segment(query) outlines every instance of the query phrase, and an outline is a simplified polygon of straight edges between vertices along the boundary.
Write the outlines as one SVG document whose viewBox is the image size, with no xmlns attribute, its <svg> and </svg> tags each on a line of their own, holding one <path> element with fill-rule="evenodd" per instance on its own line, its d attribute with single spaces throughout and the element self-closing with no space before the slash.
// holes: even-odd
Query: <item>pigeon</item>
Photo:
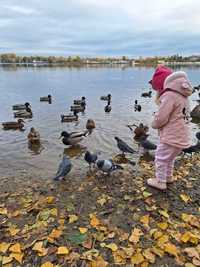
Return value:
<svg viewBox="0 0 200 267">
<path fill-rule="evenodd" d="M 97 164 L 98 169 L 99 169 L 104 172 L 108 174 L 108 175 L 112 172 L 116 170 L 123 170 L 123 167 L 119 166 L 121 165 L 114 164 L 112 160 L 99 160 L 98 159 Z"/>
<path fill-rule="evenodd" d="M 200 142 L 200 132 L 198 132 L 196 133 L 196 137 Z"/>
<path fill-rule="evenodd" d="M 63 180 L 66 175 L 70 172 L 72 168 L 72 164 L 69 158 L 65 155 L 64 154 L 62 161 L 59 165 L 58 170 L 55 177 L 54 178 L 55 181 L 59 181 Z"/>
<path fill-rule="evenodd" d="M 90 153 L 92 152 L 86 151 L 84 158 L 87 163 L 89 164 L 89 168 L 91 169 L 91 165 L 94 164 L 96 163 L 94 162 L 96 162 L 98 157 L 97 156 L 97 155 Z"/>
<path fill-rule="evenodd" d="M 129 146 L 122 140 L 118 137 L 115 137 L 116 142 L 117 140 L 117 145 L 120 151 L 122 151 L 123 155 L 125 153 L 129 153 L 133 154 L 137 152 Z"/>
<path fill-rule="evenodd" d="M 144 136 L 140 142 L 140 146 L 144 148 L 146 150 L 156 150 L 157 148 L 157 146 L 153 143 L 146 139 L 146 136 Z"/>
<path fill-rule="evenodd" d="M 192 156 L 193 153 L 197 153 L 200 152 L 200 143 L 199 142 L 195 145 L 193 145 L 189 147 L 182 150 L 184 154 L 190 154 Z"/>
</svg>

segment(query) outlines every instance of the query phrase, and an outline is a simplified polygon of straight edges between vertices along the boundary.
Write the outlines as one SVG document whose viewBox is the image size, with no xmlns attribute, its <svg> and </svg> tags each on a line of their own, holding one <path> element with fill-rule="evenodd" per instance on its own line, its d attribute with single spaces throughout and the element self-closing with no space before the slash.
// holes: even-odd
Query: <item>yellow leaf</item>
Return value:
<svg viewBox="0 0 200 267">
<path fill-rule="evenodd" d="M 184 233 L 181 237 L 181 241 L 184 243 L 190 242 L 194 244 L 198 244 L 198 242 L 199 238 L 195 235 L 192 233 L 188 231 Z"/>
<path fill-rule="evenodd" d="M 56 239 L 57 239 L 62 235 L 62 231 L 57 229 L 53 229 L 49 236 L 49 238 Z"/>
<path fill-rule="evenodd" d="M 69 217 L 69 223 L 73 223 L 77 221 L 78 220 L 78 216 L 76 215 L 71 215 L 67 216 Z"/>
<path fill-rule="evenodd" d="M 144 226 L 150 227 L 149 226 L 149 215 L 145 215 L 141 217 L 140 220 L 141 223 L 145 225 Z"/>
<path fill-rule="evenodd" d="M 16 226 L 12 226 L 8 228 L 9 231 L 11 236 L 14 236 L 21 230 L 15 227 Z"/>
<path fill-rule="evenodd" d="M 49 261 L 44 263 L 40 266 L 43 267 L 54 267 L 54 265 Z"/>
<path fill-rule="evenodd" d="M 0 210 L 0 215 L 7 215 L 8 211 L 7 213 L 7 208 L 5 208 L 1 207 Z"/>
<path fill-rule="evenodd" d="M 87 232 L 88 230 L 88 229 L 83 227 L 79 227 L 79 230 L 81 234 L 83 234 Z"/>
<path fill-rule="evenodd" d="M 100 221 L 99 220 L 96 216 L 95 214 L 90 214 L 90 220 L 91 218 L 90 223 L 90 225 L 94 227 L 98 227 L 96 226 L 100 225 Z"/>
<path fill-rule="evenodd" d="M 185 263 L 186 264 L 183 266 L 187 267 L 194 267 L 196 266 L 191 263 Z"/>
<path fill-rule="evenodd" d="M 11 253 L 10 256 L 12 257 L 21 264 L 22 264 L 24 254 L 22 253 Z"/>
<path fill-rule="evenodd" d="M 147 262 L 143 262 L 141 265 L 141 267 L 148 267 L 149 265 L 149 263 Z"/>
<path fill-rule="evenodd" d="M 127 259 L 125 251 L 121 250 L 117 250 L 117 251 L 112 253 L 114 260 L 115 264 L 125 264 L 126 262 L 126 257 Z"/>
<path fill-rule="evenodd" d="M 140 229 L 136 228 L 135 227 L 132 231 L 130 238 L 129 236 L 129 241 L 133 243 L 135 243 L 139 242 L 140 236 L 144 235 L 143 234 L 143 233 Z"/>
<path fill-rule="evenodd" d="M 57 217 L 58 215 L 58 213 L 57 208 L 52 208 L 50 211 L 52 216 L 53 216 Z"/>
<path fill-rule="evenodd" d="M 148 197 L 152 196 L 152 193 L 151 193 L 147 191 L 143 191 L 143 193 L 142 193 L 144 198 L 148 198 Z"/>
<path fill-rule="evenodd" d="M 169 218 L 169 215 L 166 210 L 159 210 L 159 213 L 166 218 Z"/>
<path fill-rule="evenodd" d="M 17 243 L 13 245 L 9 248 L 9 251 L 16 253 L 21 253 L 21 245 L 18 243 Z"/>
<path fill-rule="evenodd" d="M 178 255 L 178 251 L 177 247 L 173 244 L 171 243 L 167 243 L 166 245 L 165 243 L 164 251 L 171 255 L 175 256 L 176 258 Z"/>
<path fill-rule="evenodd" d="M 144 258 L 142 254 L 141 253 L 137 253 L 131 257 L 131 263 L 134 264 L 138 265 L 142 263 L 142 261 L 143 263 L 145 259 Z"/>
<path fill-rule="evenodd" d="M 157 246 L 162 248 L 165 243 L 169 241 L 169 237 L 166 235 L 164 235 L 160 237 L 157 241 Z"/>
<path fill-rule="evenodd" d="M 50 196 L 49 195 L 46 199 L 46 201 L 48 204 L 52 204 L 54 202 L 55 198 L 56 197 Z"/>
<path fill-rule="evenodd" d="M 105 246 L 106 247 L 110 249 L 114 252 L 118 250 L 118 246 L 114 243 L 111 243 Z"/>
<path fill-rule="evenodd" d="M 108 201 L 104 198 L 101 198 L 97 200 L 97 203 L 101 205 L 102 206 Z"/>
<path fill-rule="evenodd" d="M 162 223 L 157 223 L 157 225 L 160 229 L 165 230 L 168 228 L 168 223 L 166 222 L 160 222 Z"/>
<path fill-rule="evenodd" d="M 45 256 L 47 253 L 47 248 L 46 250 L 43 246 L 43 242 L 41 241 L 37 242 L 36 242 L 33 247 L 32 250 L 37 251 L 39 256 Z"/>
<path fill-rule="evenodd" d="M 8 264 L 8 263 L 12 262 L 13 258 L 10 256 L 6 257 L 8 256 L 3 256 L 2 261 L 2 265 Z"/>
<path fill-rule="evenodd" d="M 164 253 L 162 249 L 161 251 L 161 249 L 156 247 L 152 247 L 152 249 L 151 249 L 153 253 L 159 256 L 159 257 L 163 257 Z"/>
<path fill-rule="evenodd" d="M 100 256 L 98 256 L 96 260 L 91 262 L 91 267 L 107 267 L 108 266 L 108 262 L 107 262 Z"/>
<path fill-rule="evenodd" d="M 163 234 L 161 231 L 154 231 L 153 234 L 153 236 L 155 240 L 161 237 Z"/>
<path fill-rule="evenodd" d="M 61 246 L 63 247 L 58 247 L 57 254 L 60 255 L 65 255 L 69 254 L 69 251 L 67 247 Z"/>
<path fill-rule="evenodd" d="M 151 249 L 147 248 L 149 249 L 145 249 L 143 252 L 143 256 L 151 263 L 154 263 L 155 261 L 155 256 L 151 251 Z"/>
<path fill-rule="evenodd" d="M 198 259 L 200 259 L 198 251 L 193 247 L 187 247 L 189 248 L 185 248 L 184 251 L 185 252 L 186 252 L 189 257 L 193 258 L 194 257 Z"/>
<path fill-rule="evenodd" d="M 185 194 L 180 194 L 180 198 L 186 203 L 187 203 L 191 200 L 190 196 L 189 196 Z"/>
<path fill-rule="evenodd" d="M 5 253 L 6 253 L 11 244 L 9 243 L 2 242 L 1 244 L 0 242 L 0 252 Z"/>
</svg>

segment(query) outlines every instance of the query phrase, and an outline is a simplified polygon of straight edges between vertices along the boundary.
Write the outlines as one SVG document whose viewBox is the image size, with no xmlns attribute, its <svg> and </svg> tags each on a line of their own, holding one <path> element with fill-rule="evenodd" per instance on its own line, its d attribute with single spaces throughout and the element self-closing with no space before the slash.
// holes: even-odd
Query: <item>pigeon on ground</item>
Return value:
<svg viewBox="0 0 200 267">
<path fill-rule="evenodd" d="M 199 142 L 195 145 L 193 145 L 189 147 L 182 150 L 185 156 L 185 154 L 190 154 L 192 157 L 193 153 L 199 153 L 200 151 L 200 143 Z"/>
<path fill-rule="evenodd" d="M 196 137 L 200 142 L 200 132 L 198 132 L 196 133 Z"/>
<path fill-rule="evenodd" d="M 94 164 L 96 163 L 94 162 L 96 162 L 98 157 L 96 156 L 98 155 L 94 154 L 90 153 L 92 152 L 86 151 L 84 158 L 87 163 L 89 164 L 89 168 L 91 169 L 91 165 Z"/>
<path fill-rule="evenodd" d="M 108 174 L 109 176 L 113 171 L 118 170 L 123 170 L 123 167 L 119 166 L 121 165 L 114 164 L 112 160 L 98 160 L 97 162 L 97 166 L 99 170 L 103 171 L 103 172 Z"/>
<path fill-rule="evenodd" d="M 59 181 L 63 180 L 66 175 L 70 172 L 72 168 L 72 164 L 69 158 L 65 155 L 64 154 L 62 161 L 59 165 L 58 170 L 55 177 L 54 178 L 55 181 Z"/>
<path fill-rule="evenodd" d="M 122 151 L 123 155 L 125 153 L 129 153 L 133 154 L 137 152 L 133 149 L 131 147 L 118 137 L 115 137 L 116 142 L 117 140 L 117 145 L 120 151 Z"/>
</svg>

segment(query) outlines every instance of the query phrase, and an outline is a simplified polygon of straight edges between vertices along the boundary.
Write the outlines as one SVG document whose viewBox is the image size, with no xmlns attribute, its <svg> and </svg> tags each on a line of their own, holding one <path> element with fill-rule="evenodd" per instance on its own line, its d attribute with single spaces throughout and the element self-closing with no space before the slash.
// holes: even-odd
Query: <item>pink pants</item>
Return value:
<svg viewBox="0 0 200 267">
<path fill-rule="evenodd" d="M 181 153 L 182 149 L 171 146 L 167 144 L 160 143 L 157 148 L 155 156 L 155 162 L 156 174 L 156 178 L 161 181 L 166 182 L 168 176 L 169 178 L 173 173 L 174 163 L 176 156 L 177 156 Z"/>
</svg>

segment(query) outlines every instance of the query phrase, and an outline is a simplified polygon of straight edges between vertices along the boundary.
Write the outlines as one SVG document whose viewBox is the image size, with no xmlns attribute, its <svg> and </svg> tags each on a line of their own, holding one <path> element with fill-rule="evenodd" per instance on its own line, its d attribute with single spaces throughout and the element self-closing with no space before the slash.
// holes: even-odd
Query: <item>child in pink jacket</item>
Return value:
<svg viewBox="0 0 200 267">
<path fill-rule="evenodd" d="M 177 155 L 181 153 L 182 149 L 186 148 L 190 146 L 190 138 L 189 127 L 187 119 L 188 102 L 188 98 L 192 93 L 192 87 L 185 72 L 180 71 L 174 72 L 170 69 L 164 66 L 158 66 L 150 82 L 154 90 L 157 90 L 157 103 L 159 106 L 159 110 L 156 114 L 152 123 L 152 128 L 158 129 L 159 135 L 159 143 L 156 152 L 155 158 L 156 178 L 150 179 L 147 180 L 147 184 L 158 189 L 163 190 L 167 189 L 167 183 L 173 182 L 172 174 L 174 165 L 174 161 Z"/>
</svg>

